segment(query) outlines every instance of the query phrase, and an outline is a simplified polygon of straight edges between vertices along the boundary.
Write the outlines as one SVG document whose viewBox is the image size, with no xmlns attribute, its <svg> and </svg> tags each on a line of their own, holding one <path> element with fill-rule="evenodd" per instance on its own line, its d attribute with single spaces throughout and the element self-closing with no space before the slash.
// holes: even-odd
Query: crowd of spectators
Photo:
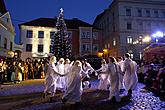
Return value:
<svg viewBox="0 0 165 110">
<path fill-rule="evenodd" d="M 0 83 L 3 84 L 1 83 L 8 82 L 19 83 L 23 80 L 32 79 L 37 79 L 44 78 L 45 74 L 44 76 L 44 67 L 46 60 L 42 59 L 38 60 L 33 60 L 29 58 L 24 61 L 23 61 L 19 59 L 15 59 L 1 58 L 0 61 Z"/>
<path fill-rule="evenodd" d="M 153 57 L 154 59 L 152 61 L 148 62 L 141 62 L 139 65 L 138 74 L 139 82 L 145 83 L 146 86 L 145 89 L 153 91 L 157 93 L 164 93 L 165 91 L 165 59 L 162 55 L 160 58 Z"/>
</svg>

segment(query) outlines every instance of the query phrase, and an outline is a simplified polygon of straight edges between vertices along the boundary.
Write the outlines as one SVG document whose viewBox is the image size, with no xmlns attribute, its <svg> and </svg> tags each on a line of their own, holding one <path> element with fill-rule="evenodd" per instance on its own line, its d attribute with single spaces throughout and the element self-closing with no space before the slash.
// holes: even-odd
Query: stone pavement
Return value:
<svg viewBox="0 0 165 110">
<path fill-rule="evenodd" d="M 3 85 L 3 88 L 4 89 L 0 90 L 0 105 L 1 109 L 0 110 L 72 110 L 69 105 L 65 106 L 63 105 L 60 99 L 62 95 L 63 94 L 58 92 L 54 98 L 52 103 L 49 103 L 48 98 L 44 99 L 41 97 L 42 91 L 43 93 L 44 86 L 43 84 L 44 80 L 27 80 L 29 81 L 25 81 L 20 84 L 12 85 L 11 84 Z M 125 93 L 121 95 L 122 99 L 120 103 L 116 104 L 110 104 L 104 100 L 108 97 L 108 91 L 100 91 L 96 90 L 98 83 L 98 81 L 92 81 L 92 88 L 84 90 L 84 92 L 82 96 L 82 100 L 83 104 L 78 110 L 129 110 L 165 110 L 165 102 L 160 100 L 160 98 L 155 96 L 152 92 L 146 91 L 142 89 L 144 86 L 143 84 L 139 83 L 136 90 L 134 91 L 133 92 L 133 96 L 130 101 L 125 97 Z"/>
</svg>

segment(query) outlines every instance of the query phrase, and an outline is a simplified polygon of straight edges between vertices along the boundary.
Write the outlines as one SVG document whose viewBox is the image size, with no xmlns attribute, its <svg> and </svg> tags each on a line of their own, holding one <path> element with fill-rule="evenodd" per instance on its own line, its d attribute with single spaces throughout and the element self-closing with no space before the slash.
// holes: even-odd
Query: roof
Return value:
<svg viewBox="0 0 165 110">
<path fill-rule="evenodd" d="M 57 18 L 40 18 L 27 22 L 20 24 L 19 23 L 19 28 L 21 25 L 28 26 L 35 26 L 50 27 L 55 27 L 56 26 Z M 92 25 L 76 18 L 72 18 L 74 19 L 65 19 L 65 21 L 67 28 L 72 29 L 78 29 L 80 27 L 94 27 Z"/>
<path fill-rule="evenodd" d="M 94 25 L 97 21 L 101 19 L 105 13 L 105 11 L 100 14 L 98 15 L 97 16 L 94 21 L 93 24 Z"/>
<path fill-rule="evenodd" d="M 0 12 L 2 15 L 6 13 L 7 11 L 5 5 L 4 0 L 0 0 Z"/>
</svg>

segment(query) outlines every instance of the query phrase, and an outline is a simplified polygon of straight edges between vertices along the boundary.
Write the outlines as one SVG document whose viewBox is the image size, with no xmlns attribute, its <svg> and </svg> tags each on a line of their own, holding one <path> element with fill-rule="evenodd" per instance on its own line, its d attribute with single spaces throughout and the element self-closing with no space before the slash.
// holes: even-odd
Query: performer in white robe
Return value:
<svg viewBox="0 0 165 110">
<path fill-rule="evenodd" d="M 68 75 L 65 76 L 66 84 L 66 90 L 67 88 L 69 84 L 68 85 L 69 82 L 68 81 L 70 80 L 71 76 L 72 75 L 67 73 L 69 73 L 74 62 L 73 60 L 70 64 L 70 60 L 68 58 L 65 60 L 64 69 L 64 73 Z"/>
<path fill-rule="evenodd" d="M 82 80 L 83 84 L 83 88 L 88 87 L 89 87 L 90 89 L 91 85 L 89 81 L 90 75 L 95 71 L 91 65 L 87 62 L 87 59 L 83 59 L 85 60 L 82 60 L 82 68 L 84 72 L 82 72 L 83 82 Z"/>
<path fill-rule="evenodd" d="M 117 57 L 118 64 L 120 67 L 121 72 L 119 72 L 119 88 L 120 92 L 123 92 L 124 88 L 125 90 L 123 78 L 124 76 L 124 71 L 123 73 L 124 69 L 124 62 L 122 57 Z"/>
<path fill-rule="evenodd" d="M 81 101 L 81 97 L 83 89 L 82 88 L 82 74 L 81 76 L 82 70 L 81 63 L 78 59 L 71 68 L 71 70 L 69 74 L 71 74 L 71 80 L 70 78 L 68 88 L 62 98 L 63 103 L 67 102 L 73 104 L 75 104 L 77 101 L 77 103 Z"/>
<path fill-rule="evenodd" d="M 61 90 L 62 92 L 66 90 L 66 83 L 65 76 L 61 77 L 58 77 L 57 82 L 57 89 Z M 57 65 L 56 65 L 58 72 L 62 75 L 64 75 L 64 59 L 63 58 L 59 58 L 61 59 L 59 60 Z"/>
<path fill-rule="evenodd" d="M 49 65 L 47 65 L 47 68 L 45 72 L 46 72 L 45 80 L 45 84 L 44 97 L 49 94 L 51 95 L 52 98 L 55 94 L 56 90 L 56 83 L 58 76 L 59 78 L 60 73 L 58 73 L 56 66 L 55 68 L 56 57 L 52 56 L 50 59 Z"/>
<path fill-rule="evenodd" d="M 108 65 L 105 60 L 104 58 L 101 62 L 102 64 L 100 69 L 96 70 L 96 72 L 100 72 L 100 74 L 98 76 L 99 80 L 100 79 L 98 87 L 99 90 L 108 90 L 108 87 L 110 83 L 108 76 L 109 76 L 108 71 Z"/>
<path fill-rule="evenodd" d="M 132 90 L 134 90 L 138 82 L 137 71 L 137 63 L 136 62 L 131 60 L 130 57 L 129 53 L 125 54 L 124 69 L 125 74 L 124 75 L 124 82 L 126 89 L 128 91 L 128 95 L 130 98 L 132 94 Z"/>
<path fill-rule="evenodd" d="M 120 68 L 116 61 L 117 60 L 113 57 L 109 57 L 108 69 L 110 81 L 110 87 L 109 91 L 110 89 L 109 98 L 108 99 L 113 102 L 119 102 L 120 101 L 119 90 L 118 85 L 119 87 L 119 75 L 118 77 L 119 68 Z"/>
</svg>

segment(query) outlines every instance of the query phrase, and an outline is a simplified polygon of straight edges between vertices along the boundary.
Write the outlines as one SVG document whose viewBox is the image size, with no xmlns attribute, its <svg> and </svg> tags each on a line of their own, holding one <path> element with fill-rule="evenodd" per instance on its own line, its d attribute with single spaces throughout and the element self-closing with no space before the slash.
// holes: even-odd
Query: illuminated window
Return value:
<svg viewBox="0 0 165 110">
<path fill-rule="evenodd" d="M 126 16 L 131 16 L 131 9 L 127 8 L 126 11 Z"/>
<path fill-rule="evenodd" d="M 7 38 L 5 38 L 4 41 L 4 49 L 7 49 Z"/>
<path fill-rule="evenodd" d="M 133 42 L 133 38 L 130 36 L 127 37 L 127 42 L 128 44 L 132 44 Z"/>
<path fill-rule="evenodd" d="M 116 40 L 117 39 L 113 38 L 113 46 L 116 46 Z"/>
<path fill-rule="evenodd" d="M 26 51 L 28 52 L 32 52 L 32 44 L 26 44 Z"/>
<path fill-rule="evenodd" d="M 38 38 L 44 38 L 44 31 L 38 31 Z"/>
<path fill-rule="evenodd" d="M 26 37 L 28 38 L 32 38 L 33 36 L 33 31 L 31 30 L 27 30 Z"/>
<path fill-rule="evenodd" d="M 44 45 L 40 44 L 38 46 L 38 51 L 39 53 L 43 52 L 43 46 Z"/>
</svg>

